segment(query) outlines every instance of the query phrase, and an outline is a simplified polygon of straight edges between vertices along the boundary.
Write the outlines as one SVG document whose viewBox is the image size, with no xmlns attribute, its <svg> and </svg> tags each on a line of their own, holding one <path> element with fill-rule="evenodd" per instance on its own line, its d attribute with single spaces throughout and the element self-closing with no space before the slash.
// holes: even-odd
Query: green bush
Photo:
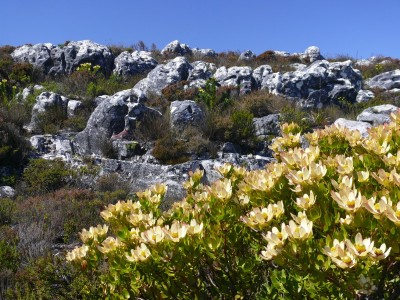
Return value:
<svg viewBox="0 0 400 300">
<path fill-rule="evenodd" d="M 0 166 L 10 166 L 16 168 L 23 164 L 29 153 L 30 149 L 30 144 L 21 134 L 19 129 L 13 124 L 5 121 L 2 116 L 0 111 Z M 4 179 L 0 179 L 0 183 L 1 185 Z"/>
<path fill-rule="evenodd" d="M 139 201 L 122 201 L 108 207 L 100 214 L 107 224 L 82 231 L 80 236 L 83 244 L 67 254 L 67 260 L 79 267 L 98 272 L 107 298 L 124 299 L 128 297 L 185 299 L 396 299 L 400 293 L 399 277 L 400 199 L 399 149 L 400 141 L 400 114 L 396 114 L 391 123 L 370 129 L 368 138 L 362 138 L 360 133 L 334 126 L 307 134 L 308 148 L 301 148 L 300 129 L 296 124 L 282 125 L 282 137 L 276 138 L 271 147 L 277 161 L 268 165 L 265 170 L 247 171 L 243 168 L 224 165 L 218 169 L 223 177 L 209 186 L 202 185 L 203 172 L 197 170 L 184 185 L 188 195 L 166 212 L 159 211 L 166 187 L 159 185 L 137 194 Z"/>
<path fill-rule="evenodd" d="M 231 120 L 232 124 L 230 129 L 226 133 L 226 139 L 240 145 L 244 145 L 248 144 L 255 139 L 255 129 L 253 123 L 253 118 L 254 118 L 253 114 L 247 111 L 243 110 L 238 110 L 233 112 L 231 116 Z"/>
<path fill-rule="evenodd" d="M 36 195 L 54 191 L 62 187 L 67 185 L 72 180 L 73 172 L 63 161 L 58 159 L 52 160 L 48 160 L 40 158 L 32 160 L 30 162 L 23 172 L 23 179 L 26 185 L 26 189 L 28 193 Z"/>
</svg>

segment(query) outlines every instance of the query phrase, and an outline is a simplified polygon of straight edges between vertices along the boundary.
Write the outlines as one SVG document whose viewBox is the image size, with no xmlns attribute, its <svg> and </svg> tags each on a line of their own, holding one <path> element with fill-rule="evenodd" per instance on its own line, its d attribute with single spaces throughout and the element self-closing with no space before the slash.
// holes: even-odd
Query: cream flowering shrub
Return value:
<svg viewBox="0 0 400 300">
<path fill-rule="evenodd" d="M 369 129 L 368 137 L 363 138 L 360 133 L 335 125 L 301 136 L 299 127 L 294 124 L 282 125 L 282 137 L 277 138 L 272 145 L 276 161 L 271 163 L 262 170 L 247 171 L 243 168 L 225 164 L 217 168 L 222 177 L 210 185 L 204 184 L 202 171 L 190 172 L 190 178 L 183 185 L 187 192 L 186 197 L 174 203 L 167 212 L 159 209 L 167 187 L 159 185 L 137 194 L 135 200 L 123 201 L 108 206 L 101 214 L 106 224 L 81 231 L 82 244 L 67 254 L 67 260 L 79 267 L 89 276 L 97 276 L 102 284 L 105 299 L 316 299 L 397 299 L 400 293 L 400 114 L 393 114 L 391 123 Z"/>
</svg>

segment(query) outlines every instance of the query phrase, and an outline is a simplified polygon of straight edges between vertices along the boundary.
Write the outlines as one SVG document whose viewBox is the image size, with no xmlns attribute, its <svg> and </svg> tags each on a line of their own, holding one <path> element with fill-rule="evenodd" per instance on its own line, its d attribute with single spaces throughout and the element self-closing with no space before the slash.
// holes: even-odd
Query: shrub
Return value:
<svg viewBox="0 0 400 300">
<path fill-rule="evenodd" d="M 184 140 L 177 137 L 171 132 L 168 132 L 168 134 L 157 140 L 152 151 L 152 155 L 156 158 L 163 164 L 177 164 L 185 162 L 190 159 L 190 153 L 188 153 Z"/>
<path fill-rule="evenodd" d="M 253 118 L 254 118 L 253 114 L 247 111 L 243 110 L 237 110 L 232 113 L 231 118 L 231 126 L 226 133 L 226 139 L 240 145 L 249 145 L 249 143 L 255 139 L 255 129 L 253 123 Z"/>
<path fill-rule="evenodd" d="M 48 134 L 55 134 L 59 131 L 64 128 L 64 124 L 67 119 L 67 111 L 65 107 L 61 106 L 54 106 L 37 115 L 37 128 L 42 132 Z"/>
<path fill-rule="evenodd" d="M 81 275 L 69 265 L 58 256 L 46 255 L 30 262 L 15 274 L 13 286 L 8 289 L 5 299 L 102 299 L 101 287 L 98 281 L 89 279 L 90 277 Z"/>
<path fill-rule="evenodd" d="M 400 183 L 399 174 L 400 114 L 394 115 L 391 123 L 370 129 L 368 138 L 362 138 L 360 132 L 334 126 L 305 135 L 310 147 L 300 148 L 300 128 L 293 123 L 282 125 L 282 137 L 276 139 L 272 145 L 277 161 L 268 165 L 265 170 L 247 171 L 243 168 L 224 165 L 218 169 L 223 177 L 209 186 L 202 185 L 202 171 L 196 171 L 184 185 L 188 195 L 165 213 L 158 209 L 165 193 L 165 186 L 159 185 L 137 194 L 139 201 L 124 201 L 107 207 L 101 214 L 106 224 L 81 231 L 82 245 L 67 254 L 67 260 L 80 267 L 99 272 L 106 296 L 112 298 L 142 297 L 148 299 L 168 298 L 179 299 L 195 298 L 250 299 L 362 299 L 396 299 L 400 293 L 399 278 L 400 201 L 399 197 Z"/>
<path fill-rule="evenodd" d="M 166 87 L 162 90 L 162 96 L 167 100 L 170 102 L 177 100 L 181 100 L 194 99 L 197 93 L 197 89 L 196 88 L 192 88 L 185 90 L 184 88 L 187 83 L 188 85 L 188 81 L 180 81 L 180 82 L 170 85 Z"/>
<path fill-rule="evenodd" d="M 17 167 L 24 163 L 29 153 L 30 149 L 30 143 L 21 135 L 20 131 L 16 126 L 11 123 L 5 122 L 0 113 L 0 166 L 6 166 Z M 0 178 L 0 184 L 3 182 Z"/>
<path fill-rule="evenodd" d="M 32 160 L 30 162 L 23 172 L 23 179 L 26 185 L 27 185 L 26 190 L 31 194 L 41 194 L 53 191 L 67 185 L 71 181 L 73 173 L 62 160 L 57 159 L 55 160 L 48 160 L 40 158 Z"/>
<path fill-rule="evenodd" d="M 197 102 L 204 104 L 206 108 L 210 111 L 214 110 L 216 108 L 224 109 L 228 107 L 232 103 L 230 93 L 233 88 L 229 87 L 220 87 L 215 78 L 211 78 L 207 80 L 204 89 L 200 88 L 197 97 L 195 98 Z"/>
<path fill-rule="evenodd" d="M 123 180 L 117 173 L 111 173 L 99 177 L 96 183 L 95 190 L 101 192 L 114 192 L 119 190 L 124 191 L 125 191 L 125 197 L 122 198 L 124 198 L 127 196 L 130 191 L 130 187 L 128 182 Z"/>
</svg>

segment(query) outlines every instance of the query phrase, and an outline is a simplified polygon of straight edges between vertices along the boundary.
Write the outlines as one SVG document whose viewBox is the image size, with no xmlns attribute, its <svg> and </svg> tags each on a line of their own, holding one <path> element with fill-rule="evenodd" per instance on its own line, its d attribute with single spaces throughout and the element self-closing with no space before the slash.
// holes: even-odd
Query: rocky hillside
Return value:
<svg viewBox="0 0 400 300">
<path fill-rule="evenodd" d="M 10 54 L 14 62 L 21 64 L 29 63 L 42 80 L 35 83 L 44 85 L 29 85 L 17 94 L 18 101 L 25 103 L 30 96 L 34 98 L 30 121 L 24 128 L 31 133 L 29 138 L 38 155 L 47 158 L 59 158 L 74 165 L 81 165 L 81 156 L 94 156 L 104 172 L 118 172 L 140 188 L 155 182 L 169 180 L 180 182 L 187 171 L 201 165 L 211 173 L 214 165 L 226 160 L 240 164 L 246 163 L 249 167 L 258 167 L 269 161 L 267 143 L 278 134 L 280 121 L 303 121 L 305 130 L 335 122 L 327 111 L 337 110 L 335 118 L 344 115 L 351 110 L 366 108 L 376 100 L 375 93 L 379 93 L 379 103 L 388 104 L 398 101 L 399 75 L 399 62 L 394 59 L 374 58 L 359 61 L 326 59 L 322 56 L 318 47 L 311 46 L 302 53 L 289 53 L 281 51 L 267 51 L 257 56 L 250 50 L 240 53 L 217 53 L 210 49 L 193 48 L 178 41 L 173 41 L 161 50 L 146 51 L 115 49 L 86 40 L 59 45 L 46 44 L 26 45 L 14 49 Z M 336 120 L 339 124 L 364 131 L 370 126 L 384 121 L 386 115 L 395 108 L 387 106 L 367 109 L 356 117 L 358 121 Z M 100 85 L 112 80 L 126 83 L 134 76 L 142 78 L 129 88 L 106 95 L 97 95 L 102 92 Z M 84 94 L 78 89 L 66 89 L 67 84 L 83 85 Z M 371 70 L 378 74 L 363 81 L 363 69 L 370 76 Z M 63 82 L 64 87 L 56 86 L 51 81 L 72 79 L 68 82 Z M 52 125 L 52 121 L 58 125 L 50 131 L 52 135 L 43 135 Z M 83 130 L 76 132 L 74 124 L 79 121 Z M 134 174 L 149 174 L 148 180 Z M 185 161 L 184 165 L 167 166 Z M 96 91 L 90 95 L 87 91 L 91 88 Z M 164 135 L 172 136 L 166 140 Z M 251 118 L 252 122 L 245 124 Z"/>
<path fill-rule="evenodd" d="M 79 202 L 80 193 L 85 193 L 85 199 L 103 199 L 93 209 L 97 212 L 104 205 L 117 201 L 115 197 L 105 193 L 125 192 L 117 194 L 120 198 L 160 182 L 166 183 L 168 187 L 165 208 L 174 200 L 183 197 L 185 193 L 181 185 L 188 177 L 188 173 L 199 168 L 205 171 L 204 182 L 212 182 L 219 177 L 215 167 L 227 162 L 253 169 L 262 168 L 273 160 L 268 147 L 274 138 L 280 136 L 280 123 L 297 122 L 303 134 L 333 123 L 361 132 L 366 137 L 370 127 L 389 122 L 390 113 L 396 111 L 400 103 L 400 60 L 386 57 L 372 57 L 365 61 L 345 57 L 325 58 L 318 47 L 311 46 L 302 53 L 288 53 L 283 51 L 269 50 L 257 55 L 251 51 L 218 53 L 214 50 L 194 48 L 175 40 L 161 50 L 148 48 L 142 43 L 133 48 L 101 45 L 87 40 L 56 45 L 47 43 L 17 47 L 5 46 L 0 49 L 0 186 L 0 215 L 4 217 L 1 225 L 13 227 L 16 249 L 24 252 L 22 259 L 37 258 L 51 250 L 55 252 L 78 238 L 67 234 L 75 232 L 90 221 L 83 216 L 68 223 L 65 215 L 57 225 L 51 223 L 57 230 L 51 233 L 45 232 L 46 224 L 36 225 L 31 235 L 20 236 L 36 221 L 29 205 L 42 201 L 41 196 L 55 199 L 72 211 L 78 207 L 65 204 L 58 193 Z M 46 211 L 53 223 L 57 218 L 53 211 Z M 35 246 L 38 240 L 44 245 L 39 249 Z M 0 233 L 0 242 L 6 234 Z M 44 207 L 35 213 L 43 213 Z"/>
</svg>

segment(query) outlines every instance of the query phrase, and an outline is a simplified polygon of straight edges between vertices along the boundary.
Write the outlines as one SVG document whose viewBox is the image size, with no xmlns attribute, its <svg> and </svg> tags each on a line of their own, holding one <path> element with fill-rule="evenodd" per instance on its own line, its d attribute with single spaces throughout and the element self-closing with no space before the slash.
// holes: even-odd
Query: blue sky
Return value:
<svg viewBox="0 0 400 300">
<path fill-rule="evenodd" d="M 211 48 L 217 51 L 234 50 L 242 51 L 249 49 L 259 54 L 267 50 L 282 50 L 292 52 L 303 52 L 308 46 L 313 45 L 320 47 L 322 54 L 329 57 L 340 55 L 349 55 L 355 58 L 367 58 L 373 55 L 382 55 L 400 58 L 400 29 L 399 25 L 400 0 L 333 0 L 329 1 L 323 0 L 257 0 L 253 1 L 223 0 L 186 1 L 178 0 L 121 0 L 107 1 L 69 0 L 65 1 L 51 0 L 2 0 L 0 24 L 2 29 L 0 35 L 0 45 L 10 44 L 15 46 L 30 43 L 50 42 L 56 44 L 62 43 L 67 40 L 78 40 L 89 39 L 101 44 L 131 45 L 142 39 L 148 45 L 154 42 L 160 49 L 173 40 L 177 39 L 193 47 Z"/>
</svg>

